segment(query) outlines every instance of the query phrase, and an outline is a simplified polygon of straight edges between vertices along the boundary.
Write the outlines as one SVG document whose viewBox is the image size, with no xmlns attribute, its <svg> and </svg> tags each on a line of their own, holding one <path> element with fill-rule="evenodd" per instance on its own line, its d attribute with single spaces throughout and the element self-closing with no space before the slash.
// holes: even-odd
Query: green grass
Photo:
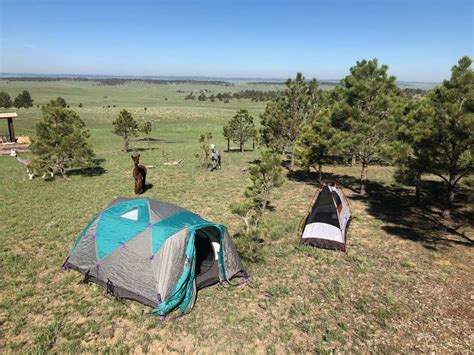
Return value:
<svg viewBox="0 0 474 355">
<path fill-rule="evenodd" d="M 325 172 L 343 183 L 355 218 L 351 225 L 348 253 L 340 253 L 298 246 L 298 227 L 316 190 L 312 176 L 291 175 L 272 201 L 275 210 L 265 217 L 272 228 L 265 251 L 265 263 L 245 265 L 254 278 L 247 286 L 227 289 L 216 286 L 201 290 L 193 313 L 175 322 L 159 322 L 146 306 L 130 301 L 119 303 L 98 286 L 77 284 L 83 278 L 75 272 L 61 272 L 60 267 L 75 238 L 92 216 L 118 196 L 133 196 L 132 162 L 129 155 L 120 152 L 122 141 L 111 133 L 111 122 L 121 108 L 127 108 L 139 119 L 149 119 L 154 123 L 152 137 L 160 139 L 149 146 L 143 141 L 131 141 L 132 147 L 140 149 L 142 163 L 157 166 L 149 171 L 148 182 L 154 185 L 144 196 L 172 202 L 196 212 L 213 221 L 227 225 L 233 235 L 242 223 L 229 209 L 230 202 L 240 199 L 249 180 L 248 174 L 242 171 L 259 153 L 250 151 L 223 153 L 223 170 L 213 173 L 200 169 L 194 155 L 199 149 L 198 134 L 210 130 L 219 149 L 225 149 L 221 126 L 240 108 L 246 108 L 257 117 L 265 104 L 233 100 L 229 104 L 185 101 L 176 90 L 203 89 L 195 85 L 153 85 L 136 83 L 115 87 L 100 86 L 81 82 L 32 83 L 0 81 L 0 89 L 14 95 L 27 88 L 38 105 L 61 95 L 76 109 L 91 131 L 94 149 L 98 158 L 103 159 L 103 174 L 72 174 L 70 180 L 45 181 L 39 178 L 29 181 L 21 165 L 9 156 L 0 156 L 0 348 L 5 352 L 95 352 L 122 353 L 130 351 L 177 352 L 273 353 L 346 351 L 351 352 L 415 352 L 419 351 L 466 352 L 471 347 L 469 329 L 473 257 L 471 245 L 464 238 L 448 233 L 441 226 L 427 223 L 426 216 L 437 216 L 443 203 L 429 200 L 429 211 L 404 205 L 413 188 L 394 184 L 391 167 L 370 166 L 371 193 L 369 199 L 362 199 L 352 189 L 356 187 L 359 167 L 325 167 Z M 19 134 L 31 135 L 40 110 L 36 107 L 20 111 L 16 127 Z M 458 230 L 472 237 L 472 226 L 465 217 L 471 208 L 458 209 L 456 216 L 464 225 Z M 205 86 L 215 92 L 246 89 L 249 85 L 241 84 L 234 87 Z M 184 164 L 177 166 L 164 166 L 162 162 L 184 158 Z M 110 104 L 118 107 L 109 109 L 101 107 Z M 85 108 L 76 108 L 81 101 Z"/>
</svg>

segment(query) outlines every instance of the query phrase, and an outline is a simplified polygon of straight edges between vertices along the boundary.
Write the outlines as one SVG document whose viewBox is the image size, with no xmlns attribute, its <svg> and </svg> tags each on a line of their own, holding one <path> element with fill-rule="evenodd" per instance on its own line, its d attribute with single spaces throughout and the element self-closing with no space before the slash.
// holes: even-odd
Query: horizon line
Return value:
<svg viewBox="0 0 474 355">
<path fill-rule="evenodd" d="M 0 79 L 8 78 L 8 76 L 23 77 L 36 76 L 45 77 L 52 76 L 68 78 L 78 78 L 82 77 L 87 78 L 110 78 L 125 79 L 129 78 L 136 79 L 152 79 L 159 80 L 165 78 L 198 80 L 212 81 L 237 80 L 250 80 L 267 81 L 284 82 L 287 80 L 293 78 L 263 77 L 249 77 L 217 76 L 195 75 L 135 75 L 95 74 L 85 74 L 63 73 L 32 73 L 0 72 Z M 398 80 L 396 82 L 403 83 L 439 84 L 443 81 L 422 81 Z M 305 79 L 310 80 L 315 79 L 319 82 L 332 82 L 337 83 L 344 78 L 336 79 L 319 79 L 315 77 Z"/>
</svg>

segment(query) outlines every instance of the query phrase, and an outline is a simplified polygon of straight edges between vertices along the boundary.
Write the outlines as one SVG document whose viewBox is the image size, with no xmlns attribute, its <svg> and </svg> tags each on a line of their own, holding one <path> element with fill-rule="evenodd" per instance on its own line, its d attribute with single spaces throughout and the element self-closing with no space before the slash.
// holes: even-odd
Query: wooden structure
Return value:
<svg viewBox="0 0 474 355">
<path fill-rule="evenodd" d="M 17 113 L 13 112 L 14 113 L 0 113 L 0 120 L 7 120 L 8 130 L 8 137 L 6 140 L 9 142 L 16 142 L 13 120 L 15 118 L 17 118 Z M 6 137 L 2 135 L 1 138 L 3 143 Z"/>
<path fill-rule="evenodd" d="M 0 113 L 0 126 L 3 120 L 7 120 L 8 131 L 8 135 L 4 134 L 5 133 L 0 133 L 0 155 L 7 155 L 11 153 L 11 150 L 16 150 L 18 153 L 27 152 L 29 151 L 29 142 L 27 143 L 23 141 L 18 141 L 15 133 L 13 119 L 17 118 L 17 113 L 13 112 L 14 113 Z"/>
</svg>

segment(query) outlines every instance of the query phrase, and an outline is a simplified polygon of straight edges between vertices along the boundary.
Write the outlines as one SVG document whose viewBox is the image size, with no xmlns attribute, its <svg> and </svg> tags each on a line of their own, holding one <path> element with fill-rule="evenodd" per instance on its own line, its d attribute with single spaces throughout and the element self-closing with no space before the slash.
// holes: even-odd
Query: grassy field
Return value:
<svg viewBox="0 0 474 355">
<path fill-rule="evenodd" d="M 438 218 L 443 204 L 441 184 L 435 180 L 426 181 L 422 208 L 411 207 L 412 188 L 394 183 L 392 167 L 370 166 L 369 198 L 361 198 L 356 192 L 360 167 L 325 167 L 326 177 L 337 180 L 343 185 L 355 218 L 350 227 L 348 253 L 341 253 L 298 246 L 298 227 L 317 188 L 313 174 L 288 173 L 286 184 L 275 193 L 271 204 L 276 208 L 265 217 L 273 227 L 265 253 L 265 263 L 245 265 L 254 278 L 247 286 L 236 288 L 210 287 L 199 292 L 197 303 L 191 314 L 174 322 L 160 322 L 147 307 L 132 301 L 118 302 L 95 285 L 78 284 L 83 279 L 78 273 L 59 270 L 76 237 L 92 216 L 118 196 L 133 196 L 132 162 L 129 155 L 121 152 L 121 140 L 112 134 L 111 122 L 121 108 L 127 108 L 138 118 L 153 121 L 152 144 L 135 139 L 130 145 L 141 152 L 143 164 L 157 166 L 149 171 L 147 181 L 153 185 L 144 196 L 172 202 L 196 212 L 213 221 L 227 225 L 232 235 L 240 227 L 239 219 L 230 213 L 229 204 L 241 198 L 249 177 L 242 170 L 259 152 L 223 152 L 223 170 L 213 173 L 200 169 L 194 155 L 199 149 L 198 136 L 205 131 L 212 132 L 219 149 L 224 149 L 222 126 L 240 108 L 246 108 L 256 117 L 264 108 L 264 104 L 233 100 L 226 104 L 183 100 L 185 94 L 175 92 L 205 89 L 220 92 L 251 88 L 268 90 L 276 87 L 240 84 L 233 87 L 216 86 L 127 84 L 122 86 L 100 86 L 82 82 L 0 82 L 0 90 L 14 95 L 27 88 L 35 101 L 35 108 L 20 110 L 16 127 L 18 134 L 31 135 L 40 110 L 36 107 L 58 96 L 63 96 L 85 121 L 91 131 L 95 153 L 102 161 L 101 168 L 70 171 L 70 180 L 45 181 L 39 178 L 29 181 L 23 167 L 12 157 L 0 155 L 0 269 L 0 349 L 4 352 L 104 352 L 108 353 L 177 352 L 273 353 L 342 351 L 353 352 L 414 352 L 469 353 L 474 345 L 474 299 L 473 208 L 467 201 L 472 190 L 472 180 L 466 181 L 460 189 L 455 217 L 456 229 L 447 228 Z M 184 164 L 177 166 L 164 166 L 162 162 L 184 158 Z"/>
</svg>

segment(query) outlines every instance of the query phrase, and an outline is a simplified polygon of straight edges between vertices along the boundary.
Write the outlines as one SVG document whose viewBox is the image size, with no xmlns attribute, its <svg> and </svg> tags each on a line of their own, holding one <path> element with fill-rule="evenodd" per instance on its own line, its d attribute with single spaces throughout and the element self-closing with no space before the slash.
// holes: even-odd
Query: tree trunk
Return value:
<svg viewBox="0 0 474 355">
<path fill-rule="evenodd" d="M 228 137 L 227 142 L 227 151 L 230 152 L 230 140 Z"/>
<path fill-rule="evenodd" d="M 244 145 L 242 141 L 240 141 L 240 152 L 244 153 L 242 152 L 244 152 Z"/>
<path fill-rule="evenodd" d="M 255 150 L 255 140 L 253 140 L 252 145 L 252 150 Z"/>
<path fill-rule="evenodd" d="M 368 164 L 364 159 L 362 162 L 361 179 L 360 194 L 362 195 L 366 195 L 367 193 L 367 188 L 366 190 L 367 184 L 368 165 Z"/>
<path fill-rule="evenodd" d="M 128 136 L 124 136 L 124 149 L 123 147 L 124 152 L 128 152 L 129 148 L 129 140 Z"/>
<path fill-rule="evenodd" d="M 416 172 L 415 175 L 415 203 L 417 206 L 420 202 L 421 190 L 421 174 L 420 172 Z"/>
<path fill-rule="evenodd" d="M 456 174 L 450 173 L 449 177 L 448 188 L 448 200 L 443 211 L 442 216 L 443 218 L 448 219 L 451 217 L 451 209 L 452 211 L 455 195 L 455 190 L 454 192 L 455 182 L 455 175 Z"/>
<path fill-rule="evenodd" d="M 321 183 L 323 172 L 323 168 L 322 164 L 319 164 L 318 167 L 318 182 Z"/>
<path fill-rule="evenodd" d="M 61 174 L 64 179 L 67 179 L 68 177 L 64 168 L 61 164 L 59 167 L 58 165 L 58 170 L 59 170 Z"/>
<path fill-rule="evenodd" d="M 295 151 L 296 147 L 294 143 L 292 144 L 291 157 L 290 166 L 290 170 L 294 170 L 295 164 Z"/>
<path fill-rule="evenodd" d="M 262 209 L 264 213 L 266 209 L 269 201 L 269 193 L 268 191 L 264 191 L 263 196 Z"/>
<path fill-rule="evenodd" d="M 248 234 L 250 230 L 250 224 L 248 218 L 249 217 L 243 217 L 243 218 L 245 225 L 245 230 L 246 234 Z"/>
<path fill-rule="evenodd" d="M 349 166 L 354 167 L 356 164 L 356 156 L 355 152 L 352 152 L 351 155 L 351 165 Z"/>
</svg>

